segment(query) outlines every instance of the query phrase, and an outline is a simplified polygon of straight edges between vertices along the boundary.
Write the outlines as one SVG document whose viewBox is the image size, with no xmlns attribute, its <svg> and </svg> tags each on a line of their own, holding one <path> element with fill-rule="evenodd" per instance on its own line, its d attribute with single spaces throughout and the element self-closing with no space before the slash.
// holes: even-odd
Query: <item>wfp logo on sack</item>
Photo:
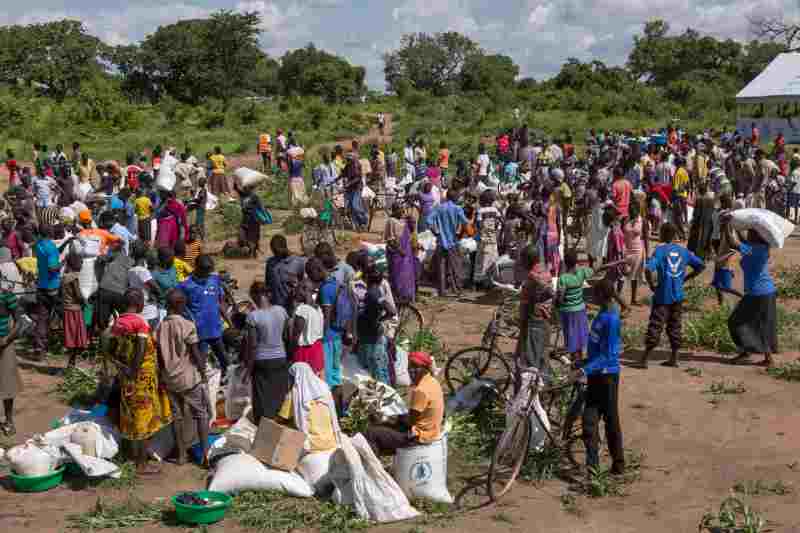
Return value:
<svg viewBox="0 0 800 533">
<path fill-rule="evenodd" d="M 428 483 L 432 476 L 432 467 L 430 462 L 426 461 L 418 461 L 411 466 L 409 472 L 409 479 L 415 483 L 420 484 Z"/>
</svg>

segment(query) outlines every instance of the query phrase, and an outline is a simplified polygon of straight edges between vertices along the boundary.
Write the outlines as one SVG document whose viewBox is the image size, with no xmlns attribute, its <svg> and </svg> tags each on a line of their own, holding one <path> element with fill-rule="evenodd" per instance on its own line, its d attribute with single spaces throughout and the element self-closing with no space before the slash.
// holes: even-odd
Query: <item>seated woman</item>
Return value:
<svg viewBox="0 0 800 533">
<path fill-rule="evenodd" d="M 432 373 L 433 360 L 427 353 L 413 352 L 409 354 L 409 373 L 413 383 L 410 390 L 409 414 L 401 417 L 396 425 L 372 425 L 367 429 L 365 436 L 376 455 L 388 455 L 400 448 L 433 443 L 441 438 L 444 413 L 444 399 L 441 385 Z"/>
<path fill-rule="evenodd" d="M 341 430 L 339 426 L 334 399 L 326 383 L 316 375 L 311 367 L 306 363 L 293 363 L 288 372 L 293 382 L 284 402 L 278 414 L 277 421 L 291 424 L 306 435 L 305 451 L 309 453 L 332 451 L 339 447 Z"/>
</svg>

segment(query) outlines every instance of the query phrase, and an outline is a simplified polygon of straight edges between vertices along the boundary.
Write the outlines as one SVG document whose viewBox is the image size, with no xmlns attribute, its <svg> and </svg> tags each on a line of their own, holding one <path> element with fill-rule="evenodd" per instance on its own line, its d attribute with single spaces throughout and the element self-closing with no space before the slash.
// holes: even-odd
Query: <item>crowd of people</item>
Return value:
<svg viewBox="0 0 800 533">
<path fill-rule="evenodd" d="M 95 338 L 108 338 L 100 353 L 109 382 L 107 402 L 118 410 L 120 433 L 129 440 L 140 471 L 149 473 L 147 440 L 174 420 L 180 461 L 184 460 L 189 437 L 181 420 L 192 419 L 205 448 L 211 409 L 207 383 L 213 367 L 225 376 L 232 361 L 242 365 L 252 386 L 253 417 L 280 419 L 316 436 L 322 448 L 335 441 L 345 402 L 342 392 L 342 360 L 352 354 L 377 382 L 394 384 L 396 347 L 388 330 L 400 304 L 414 300 L 427 267 L 420 259 L 420 241 L 426 233 L 435 240 L 431 278 L 442 296 L 466 287 L 488 290 L 498 263 L 506 256 L 513 267 L 513 283 L 522 287 L 517 355 L 523 366 L 545 369 L 553 319 L 556 314 L 575 367 L 573 378 L 589 380 L 584 428 L 589 466 L 597 465 L 597 418 L 605 417 L 615 473 L 625 468 L 618 412 L 621 309 L 639 305 L 638 291 L 643 282 L 654 292 L 641 366 L 645 368 L 665 326 L 672 350 L 667 366 L 678 366 L 685 284 L 713 262 L 713 284 L 721 304 L 726 293 L 741 297 L 728 323 L 740 353 L 735 363 L 761 353 L 769 365 L 777 348 L 775 286 L 768 271 L 769 246 L 755 230 L 739 236 L 729 223 L 732 209 L 763 206 L 785 216 L 800 211 L 800 154 L 787 159 L 780 136 L 769 155 L 761 148 L 757 127 L 747 136 L 722 131 L 690 135 L 676 128 L 639 135 L 590 132 L 585 157 L 579 157 L 572 139 L 534 139 L 526 126 L 499 133 L 493 146 L 479 145 L 477 155 L 454 160 L 445 141 L 430 155 L 423 139 L 408 139 L 402 151 L 390 146 L 336 148 L 311 171 L 313 187 L 329 200 L 340 196 L 357 229 L 366 229 L 370 219 L 365 189 L 381 190 L 391 214 L 385 222 L 386 268 L 379 268 L 372 254 L 358 250 L 339 260 L 331 243 L 322 242 L 294 256 L 284 235 L 272 236 L 263 279 L 250 286 L 251 309 L 246 313 L 226 301 L 226 282 L 203 249 L 208 198 L 238 195 L 243 214 L 239 241 L 256 258 L 267 213 L 254 187 L 229 178 L 226 159 L 218 147 L 203 166 L 188 147 L 181 153 L 156 147 L 150 157 L 129 154 L 126 167 L 111 161 L 97 164 L 75 143 L 70 157 L 60 147 L 34 146 L 34 167 L 21 167 L 9 151 L 10 186 L 4 197 L 0 259 L 0 390 L 5 408 L 4 433 L 14 434 L 13 401 L 20 390 L 13 342 L 22 332 L 24 310 L 33 318 L 32 340 L 36 358 L 46 357 L 54 315 L 61 319 L 72 366 Z M 445 403 L 429 354 L 409 354 L 412 379 L 410 414 L 395 425 L 369 428 L 367 439 L 380 453 L 439 438 Z M 291 206 L 306 206 L 310 200 L 304 177 L 304 153 L 293 137 L 278 130 L 274 148 L 271 134 L 259 134 L 257 147 L 265 172 L 285 171 Z M 589 327 L 584 287 L 591 280 L 600 312 Z M 733 259 L 739 253 L 744 274 L 744 295 L 733 288 Z M 165 167 L 176 177 L 171 187 L 164 184 Z M 629 304 L 620 298 L 626 282 L 630 284 Z M 34 278 L 35 291 L 28 290 L 26 277 Z"/>
</svg>

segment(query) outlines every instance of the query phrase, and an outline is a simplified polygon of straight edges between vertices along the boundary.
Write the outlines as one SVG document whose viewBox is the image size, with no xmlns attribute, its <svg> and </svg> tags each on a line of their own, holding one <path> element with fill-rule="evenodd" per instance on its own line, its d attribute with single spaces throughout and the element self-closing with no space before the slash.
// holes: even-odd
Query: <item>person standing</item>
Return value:
<svg viewBox="0 0 800 533">
<path fill-rule="evenodd" d="M 432 229 L 437 238 L 437 247 L 436 251 L 438 278 L 438 292 L 440 297 L 444 296 L 450 287 L 457 293 L 460 293 L 460 266 L 458 262 L 458 255 L 456 238 L 458 227 L 469 222 L 464 213 L 463 209 L 456 203 L 459 197 L 459 192 L 452 188 L 447 191 L 447 200 L 436 207 L 431 214 L 430 219 Z"/>
<path fill-rule="evenodd" d="M 141 315 L 144 304 L 144 298 L 141 290 L 131 289 L 125 293 L 126 310 L 114 323 L 112 330 L 112 343 L 108 355 L 112 364 L 118 368 L 121 393 L 119 431 L 123 439 L 130 441 L 132 454 L 137 467 L 137 473 L 141 475 L 159 474 L 159 469 L 147 464 L 148 459 L 147 446 L 149 439 L 172 421 L 172 410 L 165 388 L 159 386 L 158 371 L 158 359 L 150 328 Z"/>
<path fill-rule="evenodd" d="M 68 272 L 64 274 L 62 286 L 62 293 L 64 312 L 63 318 L 64 330 L 64 346 L 70 353 L 68 367 L 74 367 L 77 362 L 77 356 L 86 350 L 89 345 L 89 339 L 83 312 L 84 299 L 81 293 L 79 275 L 82 268 L 82 256 L 71 252 L 66 259 Z"/>
<path fill-rule="evenodd" d="M 272 142 L 271 135 L 267 132 L 265 132 L 260 134 L 258 139 L 257 150 L 260 156 L 262 164 L 262 171 L 265 173 L 272 170 Z"/>
<path fill-rule="evenodd" d="M 618 310 L 611 304 L 615 297 L 615 288 L 610 280 L 602 279 L 594 287 L 594 292 L 602 309 L 592 323 L 588 345 L 587 358 L 573 374 L 573 379 L 586 378 L 587 382 L 586 395 L 586 402 L 583 413 L 583 439 L 586 450 L 586 465 L 590 472 L 599 467 L 599 421 L 601 417 L 605 421 L 606 438 L 612 460 L 611 475 L 620 475 L 624 474 L 625 464 L 623 441 L 619 412 L 619 375 L 620 371 L 619 358 L 622 349 L 621 330 L 621 321 Z"/>
<path fill-rule="evenodd" d="M 228 316 L 223 304 L 224 292 L 220 278 L 217 274 L 213 274 L 214 264 L 212 257 L 208 255 L 200 255 L 196 262 L 196 268 L 192 275 L 177 287 L 183 291 L 187 298 L 187 309 L 189 315 L 196 325 L 199 339 L 199 348 L 201 353 L 206 354 L 212 349 L 224 378 L 227 372 L 228 362 L 226 350 L 222 339 L 223 329 L 223 318 L 230 323 Z"/>
<path fill-rule="evenodd" d="M 741 298 L 728 319 L 728 326 L 731 337 L 740 354 L 730 361 L 735 364 L 743 363 L 754 353 L 764 354 L 762 365 L 769 367 L 775 364 L 771 355 L 778 351 L 777 323 L 777 290 L 769 270 L 769 262 L 770 252 L 768 243 L 754 230 L 749 230 L 745 241 L 737 245 L 731 244 L 741 255 L 740 263 L 744 279 L 744 295 L 731 288 L 719 289 Z M 733 255 L 733 251 L 726 255 Z"/>
<path fill-rule="evenodd" d="M 672 180 L 673 223 L 676 227 L 679 236 L 683 239 L 686 237 L 685 232 L 685 227 L 688 216 L 688 197 L 690 185 L 689 173 L 686 169 L 686 160 L 682 157 L 676 157 L 676 170 Z"/>
<path fill-rule="evenodd" d="M 202 458 L 206 457 L 208 452 L 209 412 L 210 406 L 207 392 L 206 359 L 200 354 L 198 333 L 195 324 L 184 317 L 187 296 L 179 289 L 173 289 L 166 295 L 167 315 L 157 328 L 155 338 L 160 364 L 159 378 L 169 397 L 174 419 L 173 427 L 177 451 L 177 464 L 182 465 L 186 463 L 186 451 L 190 444 L 184 422 L 187 418 L 193 420 L 202 449 Z"/>
<path fill-rule="evenodd" d="M 649 247 L 650 231 L 649 224 L 646 219 L 641 213 L 642 209 L 640 201 L 634 201 L 629 207 L 629 216 L 623 224 L 622 230 L 624 237 L 625 258 L 627 275 L 631 285 L 631 306 L 638 306 L 637 295 L 639 283 L 643 281 L 644 264 L 649 254 Z"/>
<path fill-rule="evenodd" d="M 649 356 L 659 343 L 665 324 L 671 347 L 671 358 L 663 363 L 663 366 L 678 367 L 678 354 L 682 339 L 681 332 L 685 283 L 699 275 L 705 268 L 703 261 L 682 246 L 674 243 L 677 231 L 673 224 L 665 223 L 661 228 L 661 240 L 663 244 L 658 246 L 646 264 L 645 276 L 653 294 L 653 300 L 645 341 L 645 351 L 639 362 L 639 367 L 647 369 Z M 687 274 L 689 267 L 693 271 Z"/>
<path fill-rule="evenodd" d="M 290 388 L 289 368 L 285 342 L 288 336 L 288 326 L 289 316 L 284 308 L 271 302 L 269 286 L 260 282 L 254 282 L 250 289 L 250 296 L 256 308 L 247 315 L 246 322 L 247 339 L 244 352 L 244 364 L 252 383 L 252 398 L 254 422 L 257 426 L 262 418 L 275 418 Z"/>
<path fill-rule="evenodd" d="M 404 215 L 403 207 L 396 203 L 392 208 L 392 216 L 387 220 L 384 232 L 384 240 L 387 244 L 386 253 L 388 261 L 389 279 L 393 294 L 402 302 L 414 302 L 416 295 L 416 274 L 417 270 L 416 261 L 412 244 L 414 231 L 414 221 L 412 217 Z"/>
<path fill-rule="evenodd" d="M 107 327 L 114 312 L 122 313 L 125 309 L 126 303 L 125 295 L 128 288 L 128 272 L 134 265 L 134 261 L 124 253 L 121 239 L 110 242 L 110 254 L 102 259 L 104 265 L 98 291 L 96 312 L 98 331 L 102 331 Z"/>
<path fill-rule="evenodd" d="M 632 188 L 631 182 L 625 177 L 625 173 L 623 167 L 616 167 L 614 171 L 614 180 L 612 186 L 612 195 L 614 204 L 620 219 L 624 221 L 628 217 L 631 202 Z"/>
<path fill-rule="evenodd" d="M 60 253 L 53 240 L 53 228 L 45 225 L 41 230 L 41 236 L 34 246 L 34 252 L 37 262 L 38 277 L 37 288 L 37 299 L 35 315 L 35 327 L 32 341 L 35 359 L 44 361 L 49 344 L 49 335 L 50 331 L 49 314 L 51 309 L 55 307 L 59 298 L 59 293 L 61 286 L 61 268 Z"/>
<path fill-rule="evenodd" d="M 209 157 L 212 166 L 210 180 L 210 188 L 212 193 L 218 196 L 226 195 L 230 198 L 231 194 L 225 174 L 227 165 L 225 157 L 222 153 L 222 149 L 218 146 L 214 148 L 214 154 Z"/>
<path fill-rule="evenodd" d="M 286 237 L 282 235 L 275 235 L 270 242 L 270 247 L 273 254 L 266 262 L 265 275 L 265 282 L 270 291 L 270 301 L 275 305 L 283 307 L 287 312 L 291 312 L 291 296 L 292 283 L 297 283 L 304 278 L 306 259 L 290 253 Z"/>
<path fill-rule="evenodd" d="M 387 340 L 385 334 L 382 321 L 396 314 L 396 309 L 384 295 L 381 286 L 383 280 L 382 275 L 373 264 L 369 264 L 363 272 L 367 285 L 362 311 L 357 319 L 358 357 L 362 366 L 369 369 L 372 378 L 387 385 L 391 385 L 391 378 L 389 366 L 389 357 L 387 349 Z"/>
<path fill-rule="evenodd" d="M 23 383 L 18 369 L 15 342 L 17 336 L 19 319 L 21 315 L 21 308 L 18 304 L 16 296 L 12 289 L 4 288 L 0 293 L 0 398 L 3 402 L 5 420 L 0 426 L 0 432 L 8 437 L 16 434 L 13 411 L 15 398 L 23 391 Z"/>
</svg>

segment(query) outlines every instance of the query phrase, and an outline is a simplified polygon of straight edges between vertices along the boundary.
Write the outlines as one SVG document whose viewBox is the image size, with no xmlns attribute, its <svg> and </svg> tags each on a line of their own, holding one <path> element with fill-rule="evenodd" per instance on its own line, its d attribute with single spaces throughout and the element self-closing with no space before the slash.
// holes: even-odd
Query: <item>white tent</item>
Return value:
<svg viewBox="0 0 800 533">
<path fill-rule="evenodd" d="M 781 53 L 762 72 L 737 94 L 736 99 L 737 103 L 748 104 L 791 102 L 800 102 L 800 53 Z"/>
</svg>

